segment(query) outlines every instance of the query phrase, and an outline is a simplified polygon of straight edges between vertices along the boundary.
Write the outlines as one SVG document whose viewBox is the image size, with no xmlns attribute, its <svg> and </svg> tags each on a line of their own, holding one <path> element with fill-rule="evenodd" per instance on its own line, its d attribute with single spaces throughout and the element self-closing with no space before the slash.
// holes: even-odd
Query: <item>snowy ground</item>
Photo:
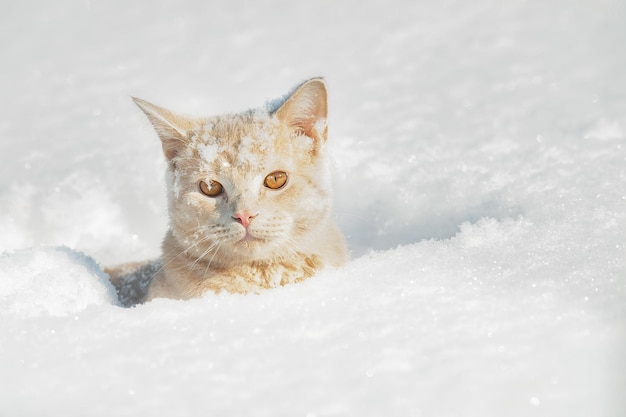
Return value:
<svg viewBox="0 0 626 417">
<path fill-rule="evenodd" d="M 0 416 L 83 415 L 343 416 L 626 416 L 626 167 L 626 5 L 622 0 L 477 1 L 256 1 L 41 1 L 3 1 L 0 10 L 0 254 Z M 162 157 L 158 140 L 129 96 L 134 95 L 182 112 L 202 114 L 242 110 L 284 93 L 297 82 L 315 75 L 326 75 L 331 95 L 330 141 L 336 161 L 337 216 L 353 250 L 354 260 L 343 269 L 325 272 L 304 283 L 253 296 L 213 295 L 187 302 L 159 300 L 131 310 L 118 307 L 99 265 L 155 256 L 166 224 Z"/>
</svg>

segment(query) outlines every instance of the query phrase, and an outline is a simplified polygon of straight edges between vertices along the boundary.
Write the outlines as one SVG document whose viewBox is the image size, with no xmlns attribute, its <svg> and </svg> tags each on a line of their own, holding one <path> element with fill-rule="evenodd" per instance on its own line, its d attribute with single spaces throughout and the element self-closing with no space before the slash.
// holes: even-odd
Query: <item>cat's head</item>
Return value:
<svg viewBox="0 0 626 417">
<path fill-rule="evenodd" d="M 324 154 L 324 146 L 327 136 L 327 95 L 324 81 L 318 77 L 304 82 L 279 103 L 243 113 L 201 118 L 184 117 L 139 99 L 133 99 L 148 117 L 161 139 L 164 154 L 168 162 L 167 181 L 171 232 L 178 243 L 188 254 L 216 265 L 295 256 L 306 249 L 311 239 L 320 239 L 316 234 L 320 225 L 328 220 L 331 204 L 331 188 L 327 158 Z"/>
</svg>

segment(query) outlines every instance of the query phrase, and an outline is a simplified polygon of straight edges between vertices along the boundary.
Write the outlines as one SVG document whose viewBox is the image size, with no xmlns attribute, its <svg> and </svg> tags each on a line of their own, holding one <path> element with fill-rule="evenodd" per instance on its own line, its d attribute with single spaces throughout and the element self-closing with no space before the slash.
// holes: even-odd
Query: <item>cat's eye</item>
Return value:
<svg viewBox="0 0 626 417">
<path fill-rule="evenodd" d="M 206 195 L 210 197 L 215 197 L 219 195 L 223 192 L 223 186 L 219 182 L 215 181 L 211 181 L 208 183 L 204 181 L 200 181 L 199 186 L 201 192 Z"/>
<path fill-rule="evenodd" d="M 264 185 L 269 188 L 274 190 L 282 188 L 286 184 L 288 176 L 286 172 L 280 171 L 275 171 L 270 174 L 265 178 Z"/>
</svg>

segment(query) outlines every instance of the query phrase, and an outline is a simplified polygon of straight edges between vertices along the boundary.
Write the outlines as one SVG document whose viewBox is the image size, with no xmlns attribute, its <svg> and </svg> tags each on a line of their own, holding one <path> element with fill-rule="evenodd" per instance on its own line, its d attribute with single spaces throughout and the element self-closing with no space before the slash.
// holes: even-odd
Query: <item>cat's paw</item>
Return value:
<svg viewBox="0 0 626 417">
<path fill-rule="evenodd" d="M 5 314 L 25 318 L 43 315 L 64 316 L 77 313 L 92 305 L 118 304 L 116 293 L 106 276 L 95 261 L 84 254 L 65 247 L 49 247 L 47 248 L 34 248 L 2 253 L 0 257 L 0 316 Z"/>
</svg>

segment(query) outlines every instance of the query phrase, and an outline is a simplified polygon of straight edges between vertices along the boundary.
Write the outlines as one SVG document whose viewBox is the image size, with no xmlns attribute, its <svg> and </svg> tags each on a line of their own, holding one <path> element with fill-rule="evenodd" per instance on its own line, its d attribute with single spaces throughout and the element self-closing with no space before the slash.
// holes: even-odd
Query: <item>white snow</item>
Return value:
<svg viewBox="0 0 626 417">
<path fill-rule="evenodd" d="M 626 56 L 624 51 L 626 3 L 619 0 L 492 1 L 294 2 L 263 0 L 252 3 L 188 0 L 177 2 L 47 2 L 36 0 L 0 5 L 0 50 L 4 64 L 0 78 L 0 355 L 0 415 L 22 415 L 421 416 L 618 416 L 626 413 Z M 325 271 L 304 283 L 249 296 L 220 294 L 189 301 L 158 300 L 132 309 L 119 308 L 99 266 L 156 256 L 166 227 L 165 166 L 158 137 L 129 97 L 138 96 L 184 114 L 208 115 L 248 109 L 284 93 L 304 79 L 324 74 L 329 87 L 329 146 L 335 159 L 336 213 L 355 256 L 343 269 Z"/>
<path fill-rule="evenodd" d="M 199 153 L 201 157 L 206 163 L 210 163 L 214 162 L 217 158 L 221 150 L 219 144 L 215 143 L 199 143 L 195 145 L 195 146 Z"/>
<path fill-rule="evenodd" d="M 26 318 L 44 315 L 57 316 L 66 316 L 80 312 L 91 305 L 119 305 L 115 290 L 94 260 L 67 247 L 28 249 L 15 252 L 6 252 L 0 256 L 0 315 L 10 315 L 3 320 L 10 320 L 14 317 L 19 318 Z"/>
<path fill-rule="evenodd" d="M 241 140 L 237 149 L 237 165 L 241 166 L 258 167 L 262 162 L 260 161 L 258 152 L 255 152 L 255 148 L 259 148 L 262 150 L 266 147 L 266 143 L 256 138 L 249 136 L 244 136 Z"/>
</svg>

